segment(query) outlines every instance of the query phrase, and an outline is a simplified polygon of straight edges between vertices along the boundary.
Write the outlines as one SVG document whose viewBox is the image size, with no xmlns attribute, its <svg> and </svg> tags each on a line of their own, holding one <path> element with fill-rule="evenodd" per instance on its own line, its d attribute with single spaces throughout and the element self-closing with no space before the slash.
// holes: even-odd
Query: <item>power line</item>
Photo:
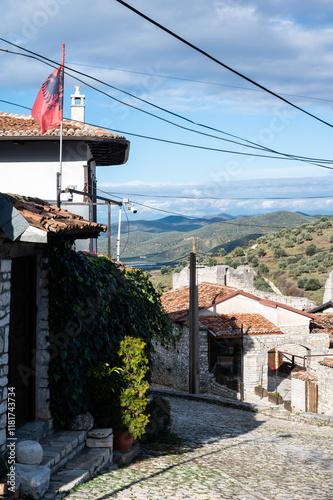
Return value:
<svg viewBox="0 0 333 500">
<path fill-rule="evenodd" d="M 323 163 L 331 163 L 332 160 L 319 159 L 293 155 L 277 151 L 220 130 L 212 127 L 195 122 L 187 118 L 144 100 L 104 82 L 91 76 L 73 69 L 65 65 L 66 69 L 85 76 L 122 92 L 161 110 L 196 125 L 213 130 L 246 142 L 247 144 L 241 143 L 228 139 L 207 134 L 196 130 L 185 127 L 165 119 L 147 111 L 122 101 L 76 77 L 66 71 L 65 74 L 86 85 L 96 91 L 122 104 L 142 112 L 179 128 L 199 134 L 243 146 L 266 151 L 282 156 L 280 159 L 285 158 L 300 161 L 324 168 L 331 168 L 321 165 L 316 162 Z M 227 150 L 221 150 L 217 148 L 200 147 L 197 145 L 190 145 L 173 141 L 162 140 L 163 142 L 167 142 L 179 145 L 227 153 L 242 155 L 247 155 L 246 153 Z M 34 55 L 28 56 L 51 66 L 53 65 L 41 60 L 40 58 L 50 61 L 57 66 L 57 62 L 17 45 L 2 38 L 0 40 L 15 46 Z M 148 139 L 162 141 L 158 139 L 128 132 L 121 131 L 120 133 Z M 24 54 L 1 49 L 0 50 L 17 55 L 26 56 Z M 278 158 L 273 156 L 257 155 L 248 155 L 251 156 L 270 158 Z"/>
<path fill-rule="evenodd" d="M 188 41 L 154 20 L 141 12 L 122 0 L 115 0 L 149 22 L 156 26 L 167 33 L 206 57 L 228 70 L 257 87 L 273 96 L 305 114 L 326 125 L 333 128 L 332 124 L 322 119 L 300 107 L 296 105 L 260 84 L 245 75 L 234 69 L 212 56 L 208 53 Z"/>
<path fill-rule="evenodd" d="M 192 83 L 196 83 L 235 89 L 248 91 L 255 92 L 263 92 L 261 89 L 230 85 L 214 82 L 179 77 L 146 72 L 115 68 L 102 66 L 92 65 L 74 62 L 73 61 L 69 63 L 76 66 L 89 67 L 99 69 L 103 69 L 112 71 L 123 72 L 133 74 L 156 77 L 166 79 L 183 81 Z M 333 100 L 327 99 L 311 96 L 305 96 L 297 94 L 293 94 L 285 93 L 280 92 L 279 95 L 282 95 L 304 99 L 315 100 L 332 103 Z"/>
<path fill-rule="evenodd" d="M 183 214 L 153 207 L 139 202 L 135 200 L 130 200 L 135 204 L 149 209 L 172 215 L 176 215 L 182 217 L 194 220 L 198 220 L 207 222 L 209 219 L 188 215 Z M 280 229 L 285 229 L 289 226 L 276 226 L 268 225 L 270 226 L 243 223 L 243 224 L 238 223 L 229 221 L 217 221 L 213 223 L 220 224 L 224 224 L 237 226 L 244 227 L 271 228 Z M 111 194 L 107 192 L 98 188 L 97 190 L 101 192 L 107 194 Z M 119 196 L 113 195 L 117 198 L 122 198 Z"/>
<path fill-rule="evenodd" d="M 222 149 L 203 146 L 175 141 L 154 137 L 116 129 L 103 126 L 103 129 L 121 134 L 159 142 L 198 149 L 216 152 L 220 152 L 230 154 L 234 154 L 244 156 L 248 156 L 260 158 L 267 158 L 280 160 L 284 160 L 288 159 L 294 161 L 300 161 L 311 164 L 311 165 L 333 170 L 333 168 L 326 165 L 322 165 L 318 163 L 302 159 L 294 156 L 286 158 L 282 156 L 263 155 L 230 150 L 226 150 Z M 21 105 L 0 99 L 0 102 L 2 102 L 30 110 L 31 108 Z M 76 120 L 77 122 L 98 128 L 102 126 L 87 122 L 80 122 Z M 332 160 L 319 160 L 328 163 Z M 71 121 L 72 119 L 64 117 L 65 120 Z"/>
<path fill-rule="evenodd" d="M 277 200 L 294 200 L 292 201 L 307 199 L 322 199 L 320 198 L 328 199 L 333 198 L 333 195 L 306 196 L 292 197 L 232 197 L 224 196 L 226 197 L 198 196 L 186 196 L 180 195 L 176 196 L 168 195 L 144 194 L 134 193 L 127 193 L 127 195 L 131 196 L 148 197 L 174 199 L 183 199 L 206 200 L 210 199 L 213 200 L 240 200 L 238 201 L 247 200 L 266 200 L 270 201 Z M 109 192 L 108 194 L 115 195 L 120 193 Z"/>
</svg>

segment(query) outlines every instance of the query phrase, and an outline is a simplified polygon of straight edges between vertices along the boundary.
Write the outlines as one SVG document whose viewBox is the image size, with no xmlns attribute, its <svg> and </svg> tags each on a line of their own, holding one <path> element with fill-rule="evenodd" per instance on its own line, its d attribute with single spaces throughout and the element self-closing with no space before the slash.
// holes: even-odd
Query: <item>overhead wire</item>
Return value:
<svg viewBox="0 0 333 500">
<path fill-rule="evenodd" d="M 296 105 L 290 101 L 284 98 L 280 95 L 274 92 L 238 71 L 229 66 L 185 39 L 164 26 L 122 0 L 115 0 L 144 19 L 183 43 L 211 60 L 221 66 L 264 91 L 289 105 L 305 114 L 326 125 L 333 128 L 332 124 L 324 120 L 302 108 Z"/>
<path fill-rule="evenodd" d="M 180 213 L 158 208 L 145 204 L 139 202 L 135 200 L 130 200 L 134 203 L 139 206 L 160 212 L 187 218 L 194 220 L 198 220 L 207 222 L 209 219 L 201 217 L 194 216 L 182 214 Z M 279 226 L 271 225 L 267 226 L 263 225 L 249 224 L 244 223 L 242 224 L 229 221 L 217 221 L 213 223 L 220 224 L 225 224 L 233 226 L 247 227 L 268 228 L 284 229 L 289 226 Z M 108 192 L 98 188 L 97 190 L 102 193 L 109 194 Z M 122 199 L 122 197 L 114 195 L 117 198 Z"/>
<path fill-rule="evenodd" d="M 79 81 L 87 86 L 119 103 L 137 110 L 177 127 L 197 134 L 233 143 L 239 146 L 262 150 L 270 152 L 274 154 L 281 155 L 280 157 L 261 155 L 252 155 L 254 156 L 268 158 L 285 158 L 308 163 L 315 166 L 319 166 L 323 168 L 329 168 L 318 163 L 332 163 L 333 160 L 328 160 L 294 155 L 277 151 L 239 137 L 221 130 L 195 122 L 183 116 L 151 103 L 130 93 L 106 83 L 101 80 L 63 65 L 66 70 L 65 74 Z M 159 116 L 120 100 L 69 73 L 68 70 L 83 75 L 107 86 L 111 87 L 159 109 L 198 126 L 210 129 L 235 138 L 239 140 L 246 141 L 242 143 L 210 134 L 205 133 L 183 126 Z M 3 41 L 28 52 L 33 55 L 28 56 L 53 67 L 58 64 L 57 62 L 17 45 L 2 38 L 0 38 Z M 218 148 L 212 148 L 195 145 L 190 145 L 174 141 L 162 140 L 162 141 L 178 145 L 209 150 L 214 151 L 218 151 L 231 154 L 248 155 L 243 152 L 227 150 L 222 150 Z M 161 141 L 161 139 L 128 132 L 118 131 L 118 132 L 147 139 Z M 26 54 L 0 49 L 1 51 L 17 55 L 26 56 Z M 52 64 L 46 62 L 41 59 L 51 62 Z"/>
<path fill-rule="evenodd" d="M 174 76 L 164 75 L 156 73 L 152 73 L 109 67 L 80 63 L 73 61 L 69 63 L 76 66 L 89 67 L 99 69 L 103 69 L 111 71 L 123 72 L 133 74 L 156 77 L 159 78 L 166 79 L 183 81 L 192 83 L 196 83 L 215 86 L 219 86 L 229 88 L 254 92 L 264 92 L 263 90 L 255 88 L 245 87 L 233 85 L 223 84 L 219 82 L 215 82 L 178 77 Z M 279 92 L 279 95 L 284 95 L 298 98 L 328 102 L 332 103 L 333 101 L 332 99 L 328 99 L 311 96 L 305 96 L 297 94 L 292 94 Z"/>
<path fill-rule="evenodd" d="M 279 160 L 287 160 L 282 156 L 263 155 L 252 153 L 245 153 L 247 152 L 229 150 L 204 146 L 176 141 L 139 134 L 136 133 L 103 126 L 103 129 L 125 135 L 128 135 L 144 139 L 191 148 L 224 153 L 228 154 L 232 154 L 261 158 L 267 158 Z M 305 160 L 300 157 L 296 157 L 292 156 L 287 158 L 292 161 L 299 161 L 304 162 L 311 165 L 326 169 L 333 170 L 333 167 L 329 167 L 328 165 L 323 165 L 314 161 Z M 16 104 L 5 100 L 0 99 L 0 102 L 3 102 L 24 108 L 25 109 L 32 109 L 25 106 Z M 100 128 L 101 126 L 93 123 L 87 122 L 81 122 L 76 119 L 76 122 L 95 127 Z M 319 160 L 328 163 L 333 160 Z M 71 121 L 72 119 L 64 117 L 65 120 Z"/>
</svg>

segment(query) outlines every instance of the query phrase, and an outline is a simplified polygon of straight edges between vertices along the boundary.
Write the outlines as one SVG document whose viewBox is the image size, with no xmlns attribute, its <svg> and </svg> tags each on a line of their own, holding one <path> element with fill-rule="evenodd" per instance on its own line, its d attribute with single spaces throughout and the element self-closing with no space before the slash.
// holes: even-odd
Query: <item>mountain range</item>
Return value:
<svg viewBox="0 0 333 500">
<path fill-rule="evenodd" d="M 197 219 L 173 215 L 152 221 L 141 220 L 134 222 L 130 221 L 129 230 L 127 224 L 122 224 L 121 251 L 121 261 L 134 261 L 139 268 L 138 261 L 144 264 L 162 264 L 179 261 L 187 257 L 192 250 L 193 242 L 193 237 L 197 237 L 197 253 L 204 255 L 210 252 L 215 252 L 223 248 L 228 252 L 237 246 L 247 245 L 249 241 L 254 240 L 264 234 L 281 230 L 288 227 L 296 227 L 317 220 L 318 216 L 313 217 L 308 215 L 285 211 L 277 211 L 261 215 L 242 217 L 238 217 L 223 213 L 213 217 L 203 217 Z M 107 253 L 107 234 L 103 233 L 98 239 L 98 250 L 103 253 Z M 112 236 L 117 232 L 117 225 L 112 225 Z M 115 237 L 112 237 L 112 251 L 114 256 Z"/>
</svg>

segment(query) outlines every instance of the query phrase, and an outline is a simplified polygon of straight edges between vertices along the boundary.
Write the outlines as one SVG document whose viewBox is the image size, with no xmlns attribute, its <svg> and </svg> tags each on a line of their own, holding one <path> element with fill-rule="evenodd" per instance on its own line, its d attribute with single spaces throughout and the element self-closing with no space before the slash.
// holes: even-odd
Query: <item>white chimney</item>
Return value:
<svg viewBox="0 0 333 500">
<path fill-rule="evenodd" d="M 81 95 L 80 92 L 80 85 L 76 85 L 74 86 L 75 90 L 75 93 L 71 95 L 71 119 L 75 121 L 84 122 L 85 120 L 85 107 L 84 103 L 85 95 Z"/>
</svg>

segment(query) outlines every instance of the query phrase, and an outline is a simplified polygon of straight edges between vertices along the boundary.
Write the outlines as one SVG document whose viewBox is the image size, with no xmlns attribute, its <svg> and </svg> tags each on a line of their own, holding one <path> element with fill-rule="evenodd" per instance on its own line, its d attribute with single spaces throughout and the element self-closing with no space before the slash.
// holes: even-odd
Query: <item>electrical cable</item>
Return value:
<svg viewBox="0 0 333 500">
<path fill-rule="evenodd" d="M 156 77 L 164 79 L 176 80 L 194 83 L 196 83 L 217 86 L 229 88 L 254 92 L 263 92 L 261 89 L 231 85 L 223 84 L 222 83 L 199 80 L 184 78 L 173 76 L 163 75 L 155 73 L 142 72 L 138 71 L 107 67 L 103 66 L 92 65 L 74 62 L 73 61 L 69 63 L 76 66 L 89 67 L 99 69 L 103 69 L 113 71 L 123 72 L 133 74 Z M 295 94 L 283 93 L 279 92 L 279 95 L 284 95 L 298 98 L 328 102 L 332 103 L 333 100 L 327 99 L 311 96 L 306 96 Z"/>
<path fill-rule="evenodd" d="M 296 109 L 322 123 L 332 128 L 333 128 L 332 124 L 322 119 L 300 107 L 294 104 L 290 101 L 282 97 L 278 94 L 272 91 L 243 74 L 227 65 L 208 53 L 198 47 L 175 33 L 146 15 L 141 12 L 122 0 L 114 0 L 117 2 L 126 7 L 141 17 L 180 41 L 191 48 L 200 53 L 214 62 L 235 74 L 245 80 L 259 88 Z"/>
<path fill-rule="evenodd" d="M 137 205 L 153 210 L 169 214 L 183 217 L 194 220 L 198 220 L 207 222 L 207 219 L 189 215 L 186 215 L 179 213 L 153 207 L 139 202 L 134 200 L 130 200 Z M 272 225 L 268 226 L 251 224 L 245 224 L 247 223 L 242 224 L 236 223 L 229 221 L 216 221 L 215 224 L 224 224 L 245 227 L 272 228 L 281 229 L 285 229 L 289 226 L 276 226 Z M 97 190 L 108 195 L 109 193 L 98 188 Z M 122 198 L 118 196 L 114 196 L 117 198 Z"/>
<path fill-rule="evenodd" d="M 302 159 L 302 157 L 294 157 L 294 156 L 286 158 L 283 156 L 261 155 L 252 153 L 247 153 L 239 151 L 226 150 L 222 149 L 203 146 L 175 141 L 138 134 L 132 132 L 124 131 L 103 126 L 103 129 L 125 135 L 128 135 L 144 139 L 151 140 L 159 142 L 198 149 L 224 153 L 231 154 L 261 158 L 267 158 L 279 160 L 288 160 L 305 162 L 305 163 L 322 168 L 333 170 L 333 168 L 326 165 L 322 165 L 314 161 L 310 161 Z M 76 120 L 77 123 L 80 123 L 98 128 L 102 128 L 100 126 L 92 123 L 86 122 L 80 122 Z M 0 99 L 0 102 L 3 102 L 24 108 L 25 109 L 32 109 L 17 104 L 6 101 Z M 333 160 L 319 160 L 327 163 Z M 71 121 L 71 119 L 64 117 L 65 120 Z M 110 95 L 100 91 L 101 92 L 108 96 Z M 76 80 L 83 81 L 76 78 Z M 90 86 L 89 84 L 86 85 Z"/>
<path fill-rule="evenodd" d="M 172 112 L 138 97 L 130 93 L 106 83 L 101 80 L 68 67 L 64 64 L 64 68 L 99 82 L 109 87 L 117 90 L 170 114 L 198 126 L 213 130 L 245 142 L 246 144 L 205 133 L 183 126 L 154 114 L 125 102 L 120 100 L 76 77 L 65 71 L 65 74 L 76 80 L 77 80 L 98 92 L 114 100 L 119 103 L 132 108 L 160 120 L 185 130 L 205 136 L 233 143 L 240 146 L 271 152 L 275 154 L 281 155 L 286 158 L 309 163 L 315 166 L 319 166 L 326 167 L 313 162 L 328 163 L 332 163 L 332 160 L 327 160 L 298 156 L 280 152 L 266 147 L 252 141 L 247 140 L 221 130 L 202 124 L 193 121 L 176 113 Z M 0 51 L 28 57 L 32 58 L 49 65 L 53 67 L 52 65 L 40 59 L 42 58 L 55 64 L 57 63 L 46 57 L 19 46 L 0 37 L 0 40 L 15 46 L 32 54 L 33 56 L 2 49 Z M 245 153 L 226 150 L 221 150 L 221 152 L 237 154 L 247 154 Z M 127 132 L 127 135 L 142 137 L 142 136 Z M 276 158 L 271 156 L 259 155 L 259 157 Z M 210 150 L 217 151 L 219 149 L 212 148 L 202 148 Z M 168 141 L 176 144 L 184 146 L 186 144 Z M 153 138 L 145 136 L 144 138 L 153 140 Z M 189 147 L 199 147 L 194 144 Z"/>
<path fill-rule="evenodd" d="M 332 198 L 332 195 L 307 196 L 291 197 L 227 197 L 218 197 L 204 196 L 200 197 L 196 196 L 185 196 L 179 195 L 177 196 L 167 195 L 145 194 L 131 193 L 125 193 L 130 196 L 149 197 L 159 198 L 176 199 L 183 199 L 206 200 L 234 200 L 238 201 L 255 200 L 265 200 L 269 201 L 278 200 L 294 200 L 292 201 L 307 199 L 328 199 Z M 108 194 L 113 195 L 118 195 L 121 193 L 108 192 Z"/>
</svg>

